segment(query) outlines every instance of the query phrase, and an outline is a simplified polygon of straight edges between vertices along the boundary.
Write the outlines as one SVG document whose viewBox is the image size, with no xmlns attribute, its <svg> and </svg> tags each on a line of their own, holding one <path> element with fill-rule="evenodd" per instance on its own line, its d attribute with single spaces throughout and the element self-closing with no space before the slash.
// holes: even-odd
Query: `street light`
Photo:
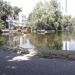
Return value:
<svg viewBox="0 0 75 75">
<path fill-rule="evenodd" d="M 67 2 L 69 1 L 65 0 L 65 11 L 67 15 L 68 11 L 67 8 L 68 10 L 68 6 Z"/>
</svg>

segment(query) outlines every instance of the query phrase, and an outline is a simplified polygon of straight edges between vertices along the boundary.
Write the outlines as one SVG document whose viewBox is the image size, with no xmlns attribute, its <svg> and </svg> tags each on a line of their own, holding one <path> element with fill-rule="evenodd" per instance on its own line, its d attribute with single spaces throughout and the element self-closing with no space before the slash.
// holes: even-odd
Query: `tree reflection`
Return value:
<svg viewBox="0 0 75 75">
<path fill-rule="evenodd" d="M 0 46 L 5 45 L 7 42 L 8 38 L 7 37 L 9 36 L 4 37 L 6 36 L 1 36 L 0 34 Z"/>
<path fill-rule="evenodd" d="M 35 45 L 36 48 L 43 48 L 56 49 L 57 50 L 62 49 L 62 36 L 57 34 L 57 33 L 52 34 L 54 33 L 50 34 L 42 35 L 36 34 L 32 34 L 28 36 L 28 37 L 33 45 Z"/>
<path fill-rule="evenodd" d="M 72 39 L 74 42 L 75 38 L 75 34 L 74 36 L 75 32 L 70 32 L 72 33 L 68 32 L 62 33 L 57 32 L 59 33 L 52 33 L 43 35 L 39 34 L 33 34 L 35 33 L 30 34 L 16 35 L 12 34 L 8 35 L 0 36 L 0 46 L 4 46 L 3 45 L 13 49 L 14 48 L 18 48 L 22 47 L 26 48 L 30 47 L 31 48 L 32 47 L 37 48 L 41 48 L 55 50 L 62 50 L 64 45 L 63 42 L 70 42 Z M 65 47 L 67 46 L 66 44 Z"/>
</svg>

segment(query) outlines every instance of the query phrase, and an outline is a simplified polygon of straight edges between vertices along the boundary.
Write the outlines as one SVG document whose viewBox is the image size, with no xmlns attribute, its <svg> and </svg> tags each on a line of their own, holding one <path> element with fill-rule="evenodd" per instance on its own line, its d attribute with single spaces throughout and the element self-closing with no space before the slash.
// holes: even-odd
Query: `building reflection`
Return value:
<svg viewBox="0 0 75 75">
<path fill-rule="evenodd" d="M 8 36 L 9 40 L 7 42 L 7 46 L 11 48 L 16 48 L 19 44 L 19 36 L 18 39 L 16 35 L 15 37 L 12 33 L 12 36 L 11 34 Z"/>
<path fill-rule="evenodd" d="M 31 49 L 33 47 L 30 42 L 27 38 L 26 34 L 17 36 L 18 35 L 14 36 L 12 33 L 12 35 L 10 34 L 8 38 L 10 39 L 7 41 L 7 46 L 11 48 L 20 48 L 18 47 L 28 48 L 30 47 Z M 27 46 L 28 46 L 29 47 L 27 47 Z"/>
<path fill-rule="evenodd" d="M 63 41 L 63 45 L 62 49 L 65 50 L 69 50 L 69 43 L 71 42 L 67 41 Z"/>
<path fill-rule="evenodd" d="M 63 45 L 62 49 L 65 50 L 73 50 L 74 52 L 75 48 L 75 40 L 71 40 L 69 41 L 63 41 Z"/>
</svg>

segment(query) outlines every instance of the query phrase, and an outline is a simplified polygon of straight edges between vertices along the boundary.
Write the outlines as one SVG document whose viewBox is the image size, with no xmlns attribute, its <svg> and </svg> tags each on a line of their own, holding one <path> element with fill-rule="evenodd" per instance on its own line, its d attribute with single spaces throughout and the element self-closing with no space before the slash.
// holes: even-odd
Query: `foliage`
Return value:
<svg viewBox="0 0 75 75">
<path fill-rule="evenodd" d="M 52 0 L 49 2 L 44 2 L 46 3 L 39 2 L 35 7 L 33 11 L 29 16 L 28 19 L 27 26 L 30 26 L 35 29 L 41 29 L 52 30 L 50 29 L 58 30 L 69 29 L 67 30 L 71 29 L 72 31 L 72 29 L 75 24 L 75 18 L 72 18 L 72 17 L 68 15 L 69 16 L 64 16 L 61 11 L 59 7 L 58 2 L 56 0 Z"/>
<path fill-rule="evenodd" d="M 64 16 L 62 20 L 62 25 L 66 26 L 64 25 L 68 26 L 66 25 L 71 25 L 72 21 L 72 18 L 69 16 Z"/>
<path fill-rule="evenodd" d="M 0 46 L 5 44 L 6 42 L 6 38 L 2 36 L 0 36 Z"/>
<path fill-rule="evenodd" d="M 14 19 L 17 19 L 18 13 L 21 12 L 21 9 L 15 6 L 16 7 L 13 7 L 14 14 L 13 15 Z"/>
<path fill-rule="evenodd" d="M 0 29 L 4 29 L 5 27 L 3 23 L 4 23 L 1 19 L 0 22 Z"/>
<path fill-rule="evenodd" d="M 18 13 L 22 10 L 20 8 L 16 7 L 12 7 L 8 2 L 1 0 L 0 1 L 0 20 L 1 20 L 5 23 L 0 22 L 1 23 L 7 25 L 6 19 L 7 19 L 9 14 L 11 16 L 15 19 L 17 16 L 14 15 L 18 15 Z"/>
<path fill-rule="evenodd" d="M 4 29 L 5 27 L 1 22 L 0 25 L 0 29 Z"/>
<path fill-rule="evenodd" d="M 56 0 L 52 0 L 49 2 L 44 2 L 46 3 L 39 2 L 36 6 L 31 14 L 29 15 L 28 22 L 31 27 L 38 29 L 40 28 L 41 29 L 49 29 L 47 28 L 52 29 L 56 29 L 61 25 L 61 21 L 62 17 L 61 13 L 59 9 L 58 4 Z"/>
<path fill-rule="evenodd" d="M 75 17 L 71 19 L 72 26 L 73 25 L 75 25 Z"/>
</svg>

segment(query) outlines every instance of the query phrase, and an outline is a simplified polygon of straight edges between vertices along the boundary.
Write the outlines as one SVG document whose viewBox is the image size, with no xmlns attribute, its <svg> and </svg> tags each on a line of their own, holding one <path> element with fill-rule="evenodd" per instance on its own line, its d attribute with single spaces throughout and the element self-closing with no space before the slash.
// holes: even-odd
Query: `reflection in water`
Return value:
<svg viewBox="0 0 75 75">
<path fill-rule="evenodd" d="M 1 36 L 0 34 L 0 46 L 1 46 L 7 43 L 8 37 L 9 36 Z"/>
<path fill-rule="evenodd" d="M 12 48 L 16 48 L 20 47 L 25 48 L 33 48 L 33 46 L 27 38 L 25 33 L 25 35 L 21 35 L 17 36 L 18 35 L 14 36 L 13 34 L 11 35 L 12 34 L 8 35 L 9 40 L 7 42 L 6 46 Z"/>
<path fill-rule="evenodd" d="M 63 50 L 69 50 L 69 41 L 63 41 L 63 48 L 62 46 Z"/>
<path fill-rule="evenodd" d="M 75 50 L 75 39 L 74 32 L 72 33 L 55 33 L 42 35 L 38 34 L 28 34 L 16 35 L 12 34 L 8 35 L 3 36 L 5 35 L 0 36 L 0 46 L 2 46 L 2 45 L 7 47 L 14 48 L 27 48 L 25 49 L 30 48 L 30 49 L 33 48 L 40 48 L 44 49 L 48 50 L 46 49 L 55 50 Z"/>
<path fill-rule="evenodd" d="M 63 50 L 75 50 L 75 40 L 70 40 L 72 41 L 63 41 Z"/>
<path fill-rule="evenodd" d="M 59 38 L 62 36 L 58 37 L 57 35 L 59 34 L 51 34 L 47 35 L 49 34 L 45 35 L 31 34 L 33 35 L 29 35 L 28 37 L 32 44 L 37 48 L 43 48 L 54 49 L 59 50 L 57 49 L 62 49 L 62 38 Z"/>
</svg>

